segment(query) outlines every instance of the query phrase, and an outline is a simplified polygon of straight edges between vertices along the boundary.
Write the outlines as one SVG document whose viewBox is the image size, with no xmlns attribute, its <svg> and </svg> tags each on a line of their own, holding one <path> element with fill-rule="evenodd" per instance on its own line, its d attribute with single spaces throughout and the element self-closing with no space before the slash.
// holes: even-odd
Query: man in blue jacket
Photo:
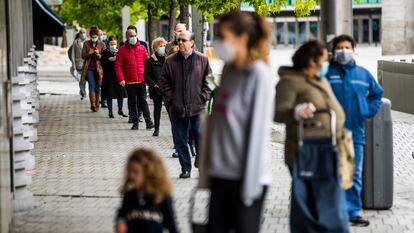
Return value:
<svg viewBox="0 0 414 233">
<path fill-rule="evenodd" d="M 361 190 L 362 192 L 362 176 L 365 136 L 365 119 L 374 117 L 381 107 L 381 101 L 383 90 L 367 69 L 358 66 L 353 58 L 355 45 L 353 38 L 347 35 L 342 35 L 337 37 L 333 41 L 333 56 L 327 77 L 338 100 L 341 104 L 346 114 L 346 118 L 345 127 L 352 131 L 355 151 L 355 167 L 354 172 L 353 185 L 350 189 L 346 190 L 346 198 L 349 220 L 353 226 L 369 226 L 369 221 L 361 217 L 360 211 L 362 207 Z"/>
</svg>

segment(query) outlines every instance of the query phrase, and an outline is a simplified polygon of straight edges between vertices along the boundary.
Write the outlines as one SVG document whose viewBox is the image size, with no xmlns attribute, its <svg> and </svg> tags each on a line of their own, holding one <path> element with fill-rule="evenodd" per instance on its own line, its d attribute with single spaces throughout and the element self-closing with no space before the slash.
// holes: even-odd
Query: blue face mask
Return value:
<svg viewBox="0 0 414 233">
<path fill-rule="evenodd" d="M 115 51 L 117 50 L 117 45 L 109 45 L 110 50 Z"/>
<path fill-rule="evenodd" d="M 160 46 L 157 50 L 157 54 L 160 56 L 165 56 L 165 46 L 161 47 Z"/>
<path fill-rule="evenodd" d="M 106 36 L 107 35 L 101 35 L 100 37 L 99 35 L 99 40 L 103 41 L 107 39 Z"/>
<path fill-rule="evenodd" d="M 98 37 L 94 38 L 91 38 L 91 41 L 95 43 L 96 42 L 98 41 Z"/>
<path fill-rule="evenodd" d="M 319 70 L 318 74 L 317 72 L 317 77 L 320 78 L 325 77 L 328 72 L 329 68 L 329 62 L 327 61 L 323 63 L 322 66 L 321 70 Z"/>
<path fill-rule="evenodd" d="M 130 37 L 128 40 L 128 41 L 131 45 L 135 45 L 137 42 L 137 37 L 133 36 L 135 37 Z"/>
<path fill-rule="evenodd" d="M 80 33 L 79 37 L 81 40 L 85 40 L 86 38 L 86 37 L 85 33 Z"/>
<path fill-rule="evenodd" d="M 176 33 L 175 35 L 175 39 L 178 40 L 180 38 L 180 34 Z"/>
</svg>

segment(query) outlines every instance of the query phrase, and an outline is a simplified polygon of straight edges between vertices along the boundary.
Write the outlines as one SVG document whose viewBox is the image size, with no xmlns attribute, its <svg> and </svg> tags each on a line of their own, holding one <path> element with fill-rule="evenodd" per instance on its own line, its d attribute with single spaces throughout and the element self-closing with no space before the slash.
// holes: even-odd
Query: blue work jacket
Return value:
<svg viewBox="0 0 414 233">
<path fill-rule="evenodd" d="M 354 59 L 350 64 L 342 65 L 331 59 L 329 71 L 326 76 L 331 85 L 334 92 L 338 100 L 342 106 L 346 114 L 345 128 L 346 128 L 352 131 L 354 143 L 365 144 L 365 120 L 375 116 L 381 107 L 381 100 L 383 92 L 382 88 L 370 73 L 369 71 L 362 67 L 356 65 Z"/>
</svg>

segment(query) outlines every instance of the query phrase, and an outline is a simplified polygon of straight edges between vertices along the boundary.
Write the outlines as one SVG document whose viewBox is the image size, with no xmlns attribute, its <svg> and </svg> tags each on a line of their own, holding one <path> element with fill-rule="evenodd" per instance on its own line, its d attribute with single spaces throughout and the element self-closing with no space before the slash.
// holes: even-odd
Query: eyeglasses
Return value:
<svg viewBox="0 0 414 233">
<path fill-rule="evenodd" d="M 190 40 L 187 39 L 180 38 L 176 40 L 178 41 L 176 42 L 182 42 L 184 43 Z"/>
</svg>

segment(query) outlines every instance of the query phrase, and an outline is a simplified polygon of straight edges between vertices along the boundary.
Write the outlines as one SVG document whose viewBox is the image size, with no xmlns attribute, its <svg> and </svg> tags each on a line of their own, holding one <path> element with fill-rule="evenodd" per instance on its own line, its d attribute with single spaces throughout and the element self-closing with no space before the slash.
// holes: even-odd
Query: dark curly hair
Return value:
<svg viewBox="0 0 414 233">
<path fill-rule="evenodd" d="M 99 34 L 99 30 L 96 26 L 92 26 L 91 28 L 90 26 L 89 33 L 90 36 L 97 35 Z"/>
</svg>

